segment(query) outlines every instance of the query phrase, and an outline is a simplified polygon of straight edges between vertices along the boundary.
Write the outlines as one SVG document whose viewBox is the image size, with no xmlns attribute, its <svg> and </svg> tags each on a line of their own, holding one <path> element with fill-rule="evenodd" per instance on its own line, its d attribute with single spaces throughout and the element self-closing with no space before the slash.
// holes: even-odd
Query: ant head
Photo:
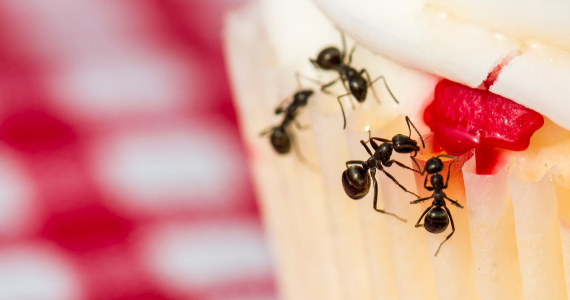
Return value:
<svg viewBox="0 0 570 300">
<path fill-rule="evenodd" d="M 405 135 L 401 134 L 396 134 L 392 139 L 392 144 L 402 146 L 410 146 L 418 150 L 419 151 L 420 149 L 417 143 L 417 141 Z"/>
<path fill-rule="evenodd" d="M 345 191 L 347 195 L 351 198 L 356 200 L 364 197 L 368 193 L 370 186 L 371 180 L 369 175 L 367 171 L 362 166 L 358 165 L 352 165 L 343 172 L 342 177 L 342 184 Z"/>
<path fill-rule="evenodd" d="M 426 214 L 425 218 L 424 227 L 428 232 L 436 234 L 441 233 L 445 231 L 449 224 L 449 216 L 447 212 L 443 208 L 439 207 L 435 207 Z"/>
<path fill-rule="evenodd" d="M 315 63 L 323 70 L 333 70 L 337 69 L 342 63 L 342 55 L 339 49 L 335 47 L 329 47 L 322 50 L 317 57 L 316 61 L 312 61 Z"/>
<path fill-rule="evenodd" d="M 389 160 L 393 152 L 393 148 L 391 144 L 389 143 L 382 143 L 378 148 L 374 154 L 374 157 L 383 161 L 385 161 Z"/>
<path fill-rule="evenodd" d="M 286 130 L 282 127 L 276 127 L 272 132 L 270 137 L 270 141 L 272 145 L 276 152 L 280 154 L 285 154 L 290 152 L 291 146 L 291 141 Z"/>
<path fill-rule="evenodd" d="M 296 93 L 295 92 L 294 99 L 294 103 L 303 105 L 307 105 L 306 104 L 309 98 L 314 92 L 311 90 L 303 90 Z"/>
<path fill-rule="evenodd" d="M 434 174 L 442 171 L 443 169 L 443 163 L 439 157 L 431 157 L 427 162 L 425 167 L 425 171 L 429 174 Z"/>
<path fill-rule="evenodd" d="M 361 76 L 357 73 L 355 76 L 349 77 L 349 81 L 348 83 L 351 94 L 357 99 L 357 101 L 361 103 L 365 101 L 368 89 L 368 82 Z"/>
</svg>

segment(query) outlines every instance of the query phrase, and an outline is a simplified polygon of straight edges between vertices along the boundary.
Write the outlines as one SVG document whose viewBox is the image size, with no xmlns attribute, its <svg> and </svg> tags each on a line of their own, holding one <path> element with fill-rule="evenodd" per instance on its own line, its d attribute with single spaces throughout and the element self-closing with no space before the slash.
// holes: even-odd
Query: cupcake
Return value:
<svg viewBox="0 0 570 300">
<path fill-rule="evenodd" d="M 304 0 L 282 1 L 258 0 L 237 9 L 227 16 L 225 33 L 226 57 L 243 138 L 246 142 L 261 210 L 273 251 L 280 293 L 284 299 L 567 299 L 570 280 L 570 156 L 569 84 L 570 76 L 570 5 L 535 3 L 515 6 L 509 3 L 462 1 L 388 1 Z M 457 159 L 444 159 L 443 175 L 451 174 L 445 193 L 465 208 L 448 205 L 456 230 L 435 257 L 436 250 L 452 230 L 451 226 L 438 235 L 414 226 L 433 200 L 409 204 L 418 198 L 402 189 L 383 172 L 376 172 L 379 190 L 377 207 L 406 219 L 407 223 L 373 210 L 373 189 L 356 201 L 346 195 L 341 180 L 348 160 L 367 160 L 370 156 L 360 142 L 369 140 L 369 135 L 389 139 L 400 133 L 420 141 L 413 128 L 410 133 L 403 116 L 409 116 L 426 142 L 413 164 L 410 154 L 393 153 L 392 158 L 416 170 L 424 167 L 427 160 L 437 154 L 455 155 Z M 335 80 L 340 73 L 311 64 L 325 47 L 337 47 L 356 71 L 366 70 L 372 83 L 364 100 L 349 96 L 337 98 L 351 90 L 339 81 L 322 91 L 321 85 Z M 303 89 L 314 90 L 306 105 L 290 114 L 299 125 L 287 122 L 291 151 L 276 151 L 267 137 L 259 133 L 283 123 L 285 114 L 274 114 L 280 103 L 291 103 L 294 93 Z M 395 165 L 384 169 L 404 187 L 423 198 L 432 195 L 424 186 L 425 176 Z M 346 48 L 342 45 L 342 32 L 346 37 Z"/>
</svg>

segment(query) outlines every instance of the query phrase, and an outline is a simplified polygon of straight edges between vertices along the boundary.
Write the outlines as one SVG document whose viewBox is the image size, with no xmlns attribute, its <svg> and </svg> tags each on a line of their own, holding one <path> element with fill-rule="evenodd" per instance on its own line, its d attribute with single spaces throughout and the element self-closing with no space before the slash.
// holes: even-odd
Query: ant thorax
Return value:
<svg viewBox="0 0 570 300">
<path fill-rule="evenodd" d="M 434 174 L 433 174 L 430 180 L 430 181 L 432 185 L 435 189 L 442 189 L 444 185 L 444 180 L 442 175 L 438 173 Z"/>
<path fill-rule="evenodd" d="M 295 118 L 295 111 L 289 112 L 291 111 L 287 111 L 287 112 L 282 122 L 282 123 L 281 127 L 285 127 L 292 123 Z"/>
<path fill-rule="evenodd" d="M 298 106 L 294 105 L 290 105 L 288 108 L 287 106 L 285 118 L 288 119 L 293 119 L 293 117 L 298 108 Z"/>
<path fill-rule="evenodd" d="M 446 194 L 442 191 L 437 191 L 433 193 L 434 200 L 433 203 L 436 206 L 445 206 L 445 200 Z"/>
<path fill-rule="evenodd" d="M 341 65 L 339 68 L 338 72 L 340 73 L 342 80 L 348 80 L 353 77 L 359 74 L 356 69 L 353 68 L 347 65 Z"/>
<path fill-rule="evenodd" d="M 382 143 L 375 152 L 374 155 L 375 158 L 382 161 L 383 162 L 385 162 L 389 160 L 393 152 L 393 148 L 391 144 L 387 143 Z"/>
<path fill-rule="evenodd" d="M 366 164 L 368 168 L 372 169 L 376 168 L 381 167 L 380 162 L 374 155 L 367 160 Z"/>
</svg>

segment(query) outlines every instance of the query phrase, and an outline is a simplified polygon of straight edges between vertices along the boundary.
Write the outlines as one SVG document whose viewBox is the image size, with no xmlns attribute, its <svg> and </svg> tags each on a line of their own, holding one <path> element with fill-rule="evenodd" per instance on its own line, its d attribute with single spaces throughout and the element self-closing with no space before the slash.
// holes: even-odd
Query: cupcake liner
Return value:
<svg viewBox="0 0 570 300">
<path fill-rule="evenodd" d="M 451 225 L 443 234 L 431 234 L 424 229 L 414 227 L 422 212 L 431 204 L 430 199 L 421 204 L 410 205 L 415 196 L 404 192 L 379 170 L 376 175 L 379 185 L 378 207 L 407 219 L 406 223 L 372 210 L 373 187 L 364 198 L 356 201 L 349 198 L 343 190 L 341 178 L 347 160 L 366 160 L 369 156 L 358 141 L 368 139 L 367 126 L 371 128 L 372 135 L 387 138 L 395 134 L 408 132 L 403 116 L 377 118 L 375 112 L 381 110 L 387 99 L 378 104 L 370 97 L 353 111 L 348 98 L 344 103 L 349 127 L 342 130 L 342 116 L 336 98 L 316 91 L 301 117 L 303 126 L 310 122 L 311 128 L 308 132 L 294 130 L 301 153 L 312 163 L 318 165 L 315 171 L 303 163 L 293 151 L 286 155 L 277 155 L 265 137 L 259 137 L 259 132 L 280 120 L 272 113 L 281 96 L 295 92 L 294 71 L 299 70 L 321 79 L 319 72 L 311 73 L 305 64 L 297 64 L 290 60 L 284 66 L 276 62 L 261 21 L 259 4 L 253 3 L 232 13 L 226 27 L 227 58 L 244 139 L 248 147 L 257 191 L 269 238 L 273 246 L 280 290 L 283 299 L 524 299 L 566 299 L 570 256 L 570 206 L 568 202 L 569 189 L 551 180 L 552 169 L 538 182 L 524 182 L 514 162 L 493 175 L 478 175 L 475 171 L 475 155 L 471 151 L 458 158 L 451 168 L 450 184 L 444 193 L 464 206 L 464 210 L 448 204 L 456 227 L 455 234 L 443 245 L 438 255 L 434 256 L 440 244 L 451 231 Z M 424 177 L 394 165 L 386 170 L 411 191 L 423 196 L 432 195 L 423 187 Z M 424 135 L 428 146 L 417 157 L 421 167 L 432 155 L 429 135 Z M 395 66 L 409 73 L 423 82 L 431 81 L 433 76 Z M 409 155 L 394 154 L 392 158 L 413 167 Z M 419 117 L 410 115 L 422 133 L 426 131 Z M 448 159 L 441 174 L 447 175 Z M 407 95 L 425 94 L 415 91 Z M 422 88 L 429 90 L 427 83 Z"/>
</svg>

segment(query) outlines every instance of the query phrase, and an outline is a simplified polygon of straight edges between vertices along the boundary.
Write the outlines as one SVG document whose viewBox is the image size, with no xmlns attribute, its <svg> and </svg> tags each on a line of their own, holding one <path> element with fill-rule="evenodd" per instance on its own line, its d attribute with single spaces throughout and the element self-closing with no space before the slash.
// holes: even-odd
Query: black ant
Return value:
<svg viewBox="0 0 570 300">
<path fill-rule="evenodd" d="M 415 200 L 409 203 L 414 204 L 419 203 L 433 198 L 434 200 L 431 206 L 424 211 L 415 225 L 415 227 L 419 227 L 423 226 L 427 231 L 435 234 L 444 232 L 451 221 L 452 231 L 440 245 L 435 255 L 436 257 L 442 246 L 455 232 L 455 227 L 451 213 L 447 207 L 445 200 L 449 201 L 454 205 L 460 208 L 464 207 L 456 201 L 447 197 L 443 190 L 447 188 L 450 176 L 451 165 L 456 161 L 457 157 L 443 154 L 430 158 L 427 162 L 423 171 L 418 173 L 422 175 L 427 172 L 424 183 L 424 187 L 428 190 L 434 192 L 431 196 Z M 449 165 L 447 177 L 444 185 L 444 178 L 440 173 L 444 167 L 440 157 L 445 157 L 455 159 Z M 430 181 L 432 186 L 427 186 L 428 174 L 432 174 Z M 425 217 L 424 224 L 420 224 L 420 221 Z"/>
<path fill-rule="evenodd" d="M 284 99 L 275 110 L 276 115 L 284 114 L 284 118 L 280 125 L 272 127 L 260 133 L 261 137 L 271 132 L 270 139 L 271 145 L 278 154 L 286 154 L 290 152 L 292 144 L 296 152 L 300 159 L 305 162 L 305 158 L 301 154 L 296 143 L 294 134 L 289 130 L 289 126 L 294 122 L 298 129 L 306 129 L 306 127 L 301 126 L 296 119 L 297 116 L 301 109 L 307 105 L 309 99 L 314 92 L 311 90 L 301 88 L 300 80 L 297 73 L 296 77 L 300 90 L 294 94 L 292 103 L 287 104 L 285 103 L 289 98 Z"/>
<path fill-rule="evenodd" d="M 342 183 L 345 191 L 349 197 L 356 200 L 360 199 L 368 193 L 370 185 L 370 179 L 367 172 L 369 169 L 374 185 L 375 192 L 374 199 L 374 210 L 384 213 L 386 212 L 376 208 L 377 198 L 377 183 L 375 177 L 376 169 L 381 170 L 401 188 L 405 191 L 414 195 L 418 198 L 421 198 L 414 193 L 409 191 L 403 186 L 390 174 L 384 170 L 384 167 L 391 167 L 395 162 L 398 166 L 420 173 L 398 161 L 390 159 L 393 151 L 400 153 L 410 153 L 415 152 L 414 157 L 416 156 L 420 148 L 416 141 L 411 138 L 411 127 L 413 127 L 420 138 L 425 149 L 425 145 L 421 135 L 408 116 L 405 117 L 409 130 L 409 135 L 407 136 L 400 134 L 395 135 L 391 140 L 373 137 L 369 137 L 370 144 L 375 151 L 373 155 L 365 142 L 361 140 L 361 143 L 365 148 L 371 157 L 366 162 L 362 161 L 348 161 L 346 164 L 348 169 L 343 172 Z M 375 140 L 381 141 L 383 143 L 378 145 Z M 355 164 L 349 167 L 348 164 Z M 391 213 L 386 213 L 392 215 Z"/>
<path fill-rule="evenodd" d="M 357 46 L 353 47 L 348 57 L 348 62 L 344 62 L 346 54 L 346 43 L 344 33 L 341 31 L 343 49 L 342 53 L 337 47 L 327 47 L 320 52 L 316 60 L 310 59 L 314 66 L 323 70 L 333 70 L 339 72 L 339 77 L 332 81 L 321 86 L 321 91 L 331 94 L 326 90 L 340 79 L 347 93 L 336 97 L 340 105 L 344 120 L 344 128 L 346 128 L 346 119 L 343 107 L 340 98 L 351 95 L 355 97 L 358 102 L 362 103 L 366 98 L 368 87 L 372 89 L 375 99 L 380 103 L 372 84 L 381 79 L 382 79 L 388 91 L 396 103 L 399 103 L 386 83 L 384 76 L 380 76 L 372 81 L 367 70 L 363 69 L 359 72 L 351 66 L 352 56 Z M 366 79 L 362 76 L 366 74 Z M 354 104 L 351 103 L 354 110 Z"/>
<path fill-rule="evenodd" d="M 411 127 L 413 127 L 420 139 L 422 143 L 423 148 L 425 148 L 425 144 L 423 139 L 421 135 L 408 116 L 405 117 L 409 131 L 409 135 L 407 136 L 400 134 L 396 134 L 391 140 L 387 139 L 374 137 L 370 137 L 369 140 L 372 146 L 375 150 L 380 147 L 374 142 L 378 141 L 382 142 L 381 146 L 387 143 L 396 153 L 405 153 L 405 154 L 414 152 L 413 158 L 414 156 L 415 158 L 420 148 L 416 140 L 411 139 Z"/>
</svg>

